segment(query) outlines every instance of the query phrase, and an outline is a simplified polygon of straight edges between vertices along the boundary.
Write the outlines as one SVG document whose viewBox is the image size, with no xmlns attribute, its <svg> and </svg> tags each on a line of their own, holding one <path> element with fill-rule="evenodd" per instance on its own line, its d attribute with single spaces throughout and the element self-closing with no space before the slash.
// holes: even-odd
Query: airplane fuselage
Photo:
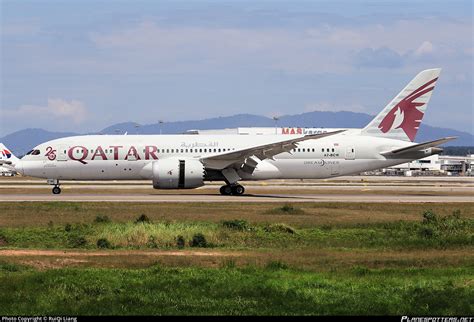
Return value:
<svg viewBox="0 0 474 322">
<path fill-rule="evenodd" d="M 261 145 L 273 142 L 282 137 L 273 135 L 146 135 L 92 135 L 64 138 L 48 141 L 34 148 L 34 152 L 24 156 L 15 168 L 24 175 L 42 178 L 64 180 L 153 180 L 152 164 L 157 161 L 173 158 L 177 159 L 198 160 L 202 158 L 238 150 L 256 145 Z M 319 179 L 351 174 L 387 167 L 430 155 L 428 152 L 414 155 L 408 159 L 388 159 L 379 153 L 411 145 L 411 142 L 361 135 L 359 130 L 350 130 L 340 134 L 316 140 L 301 141 L 290 153 L 284 152 L 277 155 L 272 159 L 260 160 L 252 173 L 238 171 L 241 180 L 290 179 Z M 206 167 L 203 180 L 222 180 L 218 173 L 210 167 Z M 287 137 L 299 137 L 288 135 Z"/>
</svg>

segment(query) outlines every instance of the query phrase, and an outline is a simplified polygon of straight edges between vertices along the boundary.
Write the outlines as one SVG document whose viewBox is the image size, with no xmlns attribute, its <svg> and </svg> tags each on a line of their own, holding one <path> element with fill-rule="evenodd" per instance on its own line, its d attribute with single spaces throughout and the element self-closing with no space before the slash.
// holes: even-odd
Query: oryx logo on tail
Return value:
<svg viewBox="0 0 474 322">
<path fill-rule="evenodd" d="M 405 97 L 388 112 L 381 122 L 378 127 L 383 133 L 386 133 L 393 129 L 401 128 L 412 142 L 414 140 L 424 114 L 419 108 L 426 104 L 428 101 L 420 102 L 416 102 L 416 100 L 427 93 L 431 92 L 434 88 L 434 84 L 438 78 L 434 78 L 434 79 L 421 86 Z"/>
</svg>

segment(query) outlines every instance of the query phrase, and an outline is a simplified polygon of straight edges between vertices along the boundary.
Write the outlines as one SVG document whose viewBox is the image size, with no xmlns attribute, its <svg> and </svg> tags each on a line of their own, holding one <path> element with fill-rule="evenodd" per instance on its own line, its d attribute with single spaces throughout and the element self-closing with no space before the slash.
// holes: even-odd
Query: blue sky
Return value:
<svg viewBox="0 0 474 322">
<path fill-rule="evenodd" d="M 132 121 L 144 124 L 155 123 L 159 120 L 186 120 L 246 113 L 269 116 L 301 113 L 315 110 L 336 111 L 344 110 L 376 114 L 417 73 L 425 68 L 442 67 L 443 71 L 424 120 L 427 124 L 454 128 L 473 133 L 473 10 L 471 1 L 114 1 L 1 1 L 1 75 L 0 136 L 28 127 L 38 127 L 56 131 L 97 131 L 114 123 Z"/>
</svg>

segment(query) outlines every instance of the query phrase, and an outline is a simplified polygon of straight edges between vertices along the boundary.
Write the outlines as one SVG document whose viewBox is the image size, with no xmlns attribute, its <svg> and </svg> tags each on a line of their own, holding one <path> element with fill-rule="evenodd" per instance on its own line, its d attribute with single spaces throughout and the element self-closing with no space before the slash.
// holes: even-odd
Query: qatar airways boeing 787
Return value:
<svg viewBox="0 0 474 322">
<path fill-rule="evenodd" d="M 205 181 L 225 181 L 219 192 L 224 195 L 242 195 L 245 190 L 239 181 L 274 179 L 318 179 L 358 173 L 390 166 L 422 158 L 443 151 L 436 147 L 455 138 L 449 137 L 422 143 L 413 143 L 433 90 L 440 74 L 440 68 L 421 71 L 364 129 L 353 129 L 306 135 L 107 135 L 90 135 L 62 138 L 46 142 L 37 146 L 21 159 L 16 158 L 6 147 L 0 144 L 0 164 L 12 168 L 23 175 L 48 179 L 48 183 L 54 186 L 51 192 L 60 194 L 60 180 L 150 180 L 156 189 L 184 189 L 202 187 Z"/>
</svg>

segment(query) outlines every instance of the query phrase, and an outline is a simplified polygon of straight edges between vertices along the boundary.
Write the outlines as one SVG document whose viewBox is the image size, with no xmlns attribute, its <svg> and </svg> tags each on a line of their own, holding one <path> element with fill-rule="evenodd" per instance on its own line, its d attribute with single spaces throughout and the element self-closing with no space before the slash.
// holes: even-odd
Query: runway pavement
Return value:
<svg viewBox="0 0 474 322">
<path fill-rule="evenodd" d="M 0 196 L 0 202 L 23 201 L 57 201 L 80 202 L 131 202 L 142 203 L 187 202 L 370 202 L 379 203 L 394 202 L 398 203 L 403 202 L 431 202 L 435 203 L 452 202 L 474 202 L 473 196 L 462 196 L 398 195 L 371 195 L 349 194 L 318 194 L 312 195 L 280 194 L 276 193 L 274 194 L 251 194 L 240 196 L 224 196 L 212 194 L 135 194 L 131 195 L 109 194 L 63 194 L 59 195 L 45 194 L 9 194 Z"/>
<path fill-rule="evenodd" d="M 242 196 L 222 196 L 217 193 L 221 183 L 213 183 L 207 184 L 203 187 L 195 190 L 177 190 L 165 191 L 152 189 L 149 182 L 139 181 L 113 182 L 108 181 L 98 182 L 73 182 L 69 181 L 62 184 L 63 193 L 59 195 L 52 195 L 50 191 L 51 187 L 41 181 L 22 178 L 13 178 L 0 180 L 0 202 L 17 201 L 59 201 L 82 202 L 156 202 L 160 203 L 167 202 L 374 202 L 378 203 L 421 202 L 432 202 L 436 203 L 451 202 L 474 202 L 474 177 L 361 177 L 342 177 L 329 180 L 273 180 L 257 182 L 247 182 L 243 183 L 247 188 L 247 193 Z"/>
</svg>

